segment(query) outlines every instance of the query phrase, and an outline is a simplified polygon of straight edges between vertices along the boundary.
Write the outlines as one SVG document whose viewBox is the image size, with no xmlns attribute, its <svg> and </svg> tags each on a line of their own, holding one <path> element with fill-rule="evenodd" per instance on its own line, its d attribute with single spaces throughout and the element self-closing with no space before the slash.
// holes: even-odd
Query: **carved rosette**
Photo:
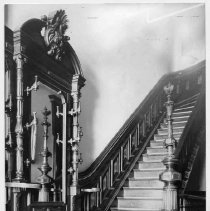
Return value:
<svg viewBox="0 0 210 211">
<path fill-rule="evenodd" d="M 56 11 L 55 13 L 48 16 L 49 17 L 45 16 L 41 19 L 43 22 L 44 26 L 41 32 L 42 37 L 43 36 L 46 47 L 47 45 L 48 52 L 47 50 L 48 55 L 52 56 L 55 60 L 60 61 L 61 61 L 64 55 L 65 55 L 65 51 L 68 41 L 70 38 L 69 37 L 64 35 L 67 28 L 68 28 L 67 23 L 68 22 L 67 17 L 64 10 L 58 10 L 60 11 Z"/>
</svg>

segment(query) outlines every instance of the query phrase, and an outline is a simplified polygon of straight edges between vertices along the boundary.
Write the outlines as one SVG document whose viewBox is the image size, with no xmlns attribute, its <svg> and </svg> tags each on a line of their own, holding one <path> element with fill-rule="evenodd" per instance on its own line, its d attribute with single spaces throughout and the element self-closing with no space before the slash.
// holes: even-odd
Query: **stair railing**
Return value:
<svg viewBox="0 0 210 211">
<path fill-rule="evenodd" d="M 121 188 L 130 174 L 136 163 L 149 143 L 149 142 L 157 129 L 163 117 L 165 95 L 162 88 L 170 81 L 173 81 L 174 87 L 173 99 L 177 102 L 183 100 L 187 97 L 192 96 L 199 93 L 202 82 L 205 76 L 204 73 L 205 65 L 203 62 L 192 68 L 163 76 L 139 106 L 121 128 L 101 154 L 87 170 L 79 174 L 79 183 L 81 190 L 81 206 L 83 211 L 98 210 L 108 211 L 109 210 Z"/>
</svg>

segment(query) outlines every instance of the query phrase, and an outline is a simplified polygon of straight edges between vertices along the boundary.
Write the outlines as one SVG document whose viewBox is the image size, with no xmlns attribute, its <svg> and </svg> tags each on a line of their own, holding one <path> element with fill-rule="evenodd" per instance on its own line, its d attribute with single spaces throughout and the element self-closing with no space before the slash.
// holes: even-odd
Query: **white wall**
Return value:
<svg viewBox="0 0 210 211">
<path fill-rule="evenodd" d="M 84 135 L 80 147 L 83 156 L 84 164 L 80 166 L 80 170 L 86 169 L 97 157 L 129 116 L 140 103 L 161 76 L 167 72 L 179 70 L 197 63 L 205 58 L 205 24 L 204 20 L 205 14 L 204 5 L 194 4 L 106 4 L 102 5 L 11 5 L 6 8 L 7 13 L 6 24 L 13 30 L 19 26 L 25 21 L 31 18 L 37 18 L 54 10 L 61 9 L 65 9 L 69 19 L 69 28 L 67 32 L 71 39 L 70 42 L 79 57 L 87 82 L 82 91 L 82 113 L 80 117 L 81 126 L 83 127 Z"/>
</svg>

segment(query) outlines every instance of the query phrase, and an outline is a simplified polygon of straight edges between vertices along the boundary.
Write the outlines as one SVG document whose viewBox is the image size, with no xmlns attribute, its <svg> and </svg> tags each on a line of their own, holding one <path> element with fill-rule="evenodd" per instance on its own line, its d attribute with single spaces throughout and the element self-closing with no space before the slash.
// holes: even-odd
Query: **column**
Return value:
<svg viewBox="0 0 210 211">
<path fill-rule="evenodd" d="M 71 95 L 73 99 L 73 108 L 68 112 L 71 116 L 72 114 L 73 122 L 73 132 L 72 139 L 68 142 L 71 144 L 72 150 L 72 183 L 70 186 L 70 210 L 72 211 L 76 209 L 75 204 L 75 196 L 79 193 L 78 180 L 78 171 L 79 155 L 78 157 L 79 144 L 81 137 L 81 131 L 79 125 L 78 118 L 81 111 L 80 106 L 80 90 L 81 88 L 84 84 L 84 79 L 79 75 L 74 75 L 73 77 L 72 84 L 72 88 Z"/>
<path fill-rule="evenodd" d="M 23 69 L 24 59 L 22 55 L 20 54 L 18 54 L 15 58 L 17 74 L 17 97 L 16 95 L 17 105 L 16 124 L 15 130 L 16 134 L 16 176 L 15 180 L 18 181 L 23 181 L 24 179 L 23 160 L 23 127 L 22 123 L 23 115 Z"/>
</svg>

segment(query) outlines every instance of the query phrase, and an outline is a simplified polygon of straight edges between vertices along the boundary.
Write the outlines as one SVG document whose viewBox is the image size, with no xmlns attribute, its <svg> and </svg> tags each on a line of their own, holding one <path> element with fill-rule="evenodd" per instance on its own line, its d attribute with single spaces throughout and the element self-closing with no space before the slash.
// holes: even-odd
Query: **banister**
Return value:
<svg viewBox="0 0 210 211">
<path fill-rule="evenodd" d="M 79 174 L 79 181 L 81 185 L 83 184 L 83 180 L 87 180 L 88 177 L 92 177 L 93 175 L 102 164 L 107 162 L 105 160 L 108 154 L 110 158 L 110 154 L 113 148 L 117 148 L 119 145 L 121 141 L 128 132 L 136 123 L 141 118 L 143 122 L 143 115 L 146 114 L 148 108 L 152 103 L 157 101 L 157 99 L 162 99 L 166 96 L 163 96 L 158 98 L 162 93 L 163 95 L 163 86 L 167 84 L 169 80 L 171 80 L 175 81 L 172 83 L 177 84 L 178 80 L 182 80 L 182 82 L 187 79 L 194 78 L 194 74 L 195 75 L 203 74 L 205 65 L 205 61 L 203 61 L 196 65 L 181 71 L 165 74 L 157 83 L 154 87 L 131 115 L 116 134 L 114 137 L 105 148 L 102 152 L 91 165 L 88 169 L 80 173 Z M 183 94 L 176 95 L 175 104 L 178 100 L 182 100 L 181 95 Z M 163 99 L 161 103 L 163 104 Z"/>
</svg>

